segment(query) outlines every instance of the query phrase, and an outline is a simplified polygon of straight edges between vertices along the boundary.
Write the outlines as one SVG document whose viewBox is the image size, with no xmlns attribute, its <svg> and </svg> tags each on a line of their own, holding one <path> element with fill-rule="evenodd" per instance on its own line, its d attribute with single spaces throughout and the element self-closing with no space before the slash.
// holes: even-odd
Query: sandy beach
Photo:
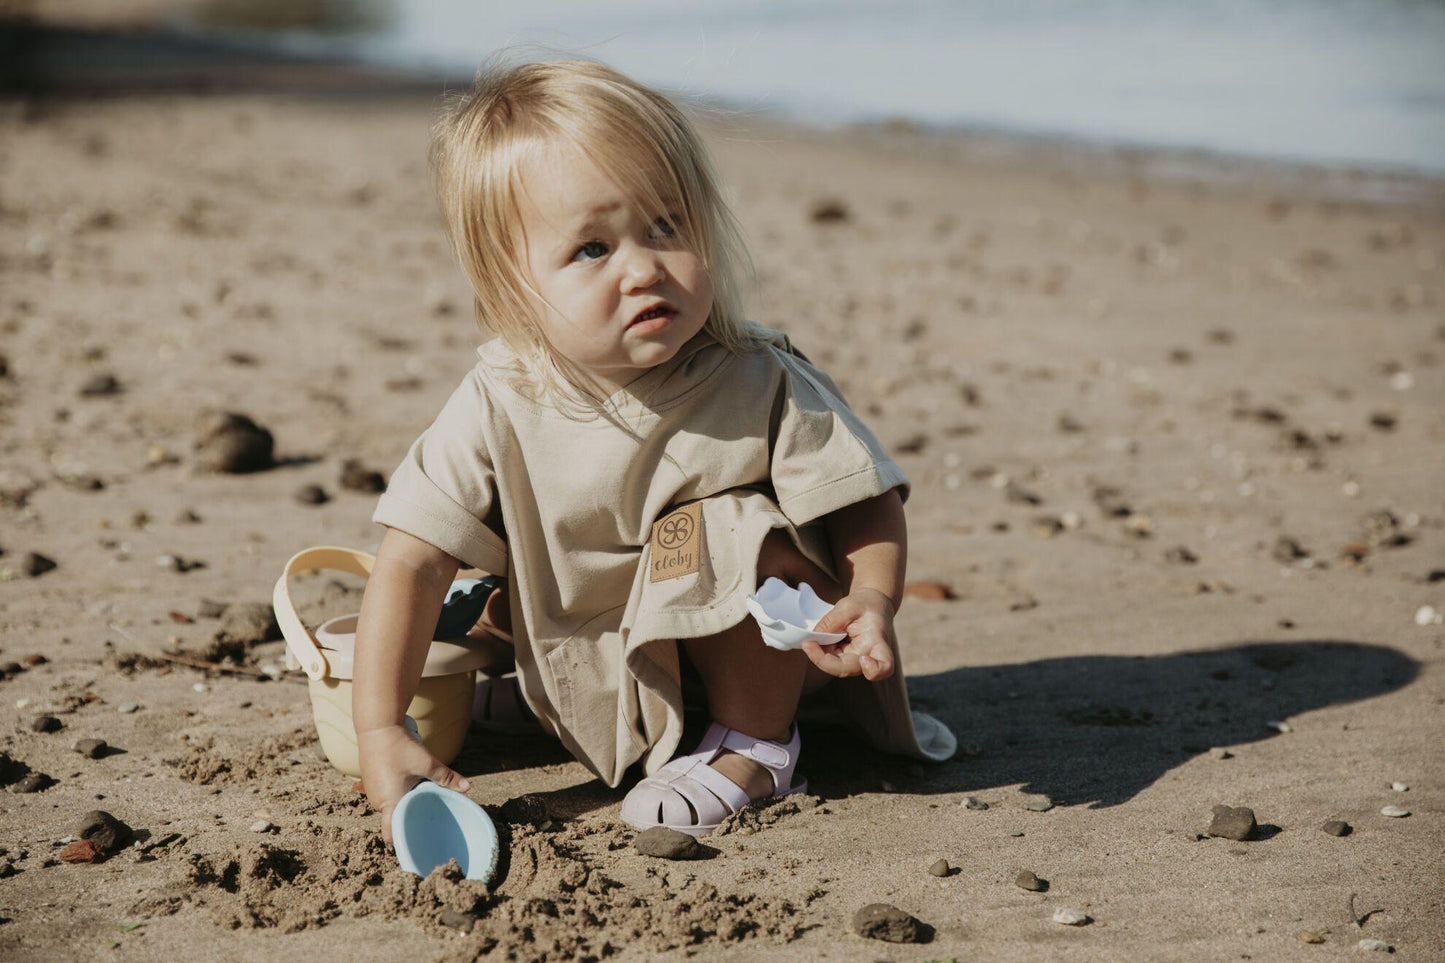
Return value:
<svg viewBox="0 0 1445 963">
<path fill-rule="evenodd" d="M 153 96 L 0 102 L 0 664 L 0 914 L 0 956 L 7 960 L 106 959 L 718 959 L 1337 959 L 1376 939 L 1405 961 L 1445 957 L 1445 749 L 1445 625 L 1445 186 L 1417 183 L 1391 204 L 1349 196 L 1349 181 L 1253 169 L 1227 178 L 1155 175 L 1149 165 L 955 143 L 946 149 L 909 130 L 819 133 L 739 117 L 707 128 L 759 268 L 752 317 L 788 332 L 840 385 L 911 477 L 909 578 L 924 585 L 896 621 L 914 700 L 959 734 L 958 757 L 933 767 L 871 753 L 833 725 L 803 726 L 808 798 L 745 813 L 690 863 L 641 856 L 617 817 L 620 800 L 550 740 L 471 737 L 456 764 L 504 833 L 503 871 L 494 886 L 401 873 L 354 782 L 319 759 L 305 687 L 296 673 L 275 674 L 284 647 L 262 618 L 285 559 L 313 544 L 376 549 L 375 492 L 344 487 L 345 463 L 388 473 L 474 361 L 479 336 L 431 199 L 424 158 L 431 99 Z M 276 467 L 248 474 L 206 472 L 199 441 L 208 412 L 241 412 L 274 434 Z M 60 858 L 97 808 L 132 827 L 135 841 L 97 863 Z M 326 575 L 295 580 L 309 623 L 360 609 L 359 581 Z M 870 903 L 892 904 L 920 922 L 921 944 L 880 942 L 855 933 L 854 913 Z M 1215 805 L 1251 807 L 1259 827 L 1243 842 L 1206 835 Z M 1041 893 L 1017 885 L 1021 870 L 1048 881 Z M 1085 926 L 1053 922 L 1065 908 L 1087 915 Z"/>
</svg>

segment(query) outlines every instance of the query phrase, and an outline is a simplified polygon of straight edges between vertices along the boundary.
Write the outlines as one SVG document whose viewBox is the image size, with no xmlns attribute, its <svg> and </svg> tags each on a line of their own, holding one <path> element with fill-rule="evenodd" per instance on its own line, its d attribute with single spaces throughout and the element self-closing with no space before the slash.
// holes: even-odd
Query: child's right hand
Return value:
<svg viewBox="0 0 1445 963">
<path fill-rule="evenodd" d="M 370 805 L 381 813 L 382 834 L 388 845 L 392 845 L 391 816 L 398 802 L 417 783 L 427 779 L 447 788 L 463 792 L 469 789 L 469 781 L 440 762 L 400 724 L 357 733 L 363 787 Z"/>
</svg>

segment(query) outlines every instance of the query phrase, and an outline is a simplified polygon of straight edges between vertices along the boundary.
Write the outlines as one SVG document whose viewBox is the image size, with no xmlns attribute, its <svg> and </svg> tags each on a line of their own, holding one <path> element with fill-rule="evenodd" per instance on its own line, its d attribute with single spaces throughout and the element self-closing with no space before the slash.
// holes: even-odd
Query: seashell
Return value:
<svg viewBox="0 0 1445 963">
<path fill-rule="evenodd" d="M 774 649 L 785 651 L 801 648 L 804 642 L 811 640 L 823 645 L 830 645 L 845 640 L 847 632 L 815 632 L 812 627 L 833 608 L 832 604 L 822 600 L 806 582 L 800 582 L 796 589 L 775 577 L 769 577 L 757 591 L 745 600 L 748 609 L 761 629 L 764 643 Z"/>
</svg>

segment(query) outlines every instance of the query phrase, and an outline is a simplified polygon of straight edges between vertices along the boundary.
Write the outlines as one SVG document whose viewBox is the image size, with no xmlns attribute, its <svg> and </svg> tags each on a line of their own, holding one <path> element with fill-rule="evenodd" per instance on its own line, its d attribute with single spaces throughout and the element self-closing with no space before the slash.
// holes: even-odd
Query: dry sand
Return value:
<svg viewBox="0 0 1445 963">
<path fill-rule="evenodd" d="M 474 360 L 476 332 L 429 197 L 423 158 L 429 102 L 160 97 L 5 106 L 0 123 L 0 496 L 0 662 L 47 658 L 0 683 L 0 752 L 52 781 L 42 792 L 0 796 L 0 958 L 364 960 L 693 956 L 759 959 L 1320 959 L 1377 937 L 1412 961 L 1445 956 L 1440 854 L 1445 845 L 1440 624 L 1416 625 L 1421 606 L 1445 609 L 1444 193 L 1426 184 L 1412 206 L 1322 200 L 1310 181 L 1258 173 L 1224 182 L 1145 179 L 1129 165 L 1072 165 L 1032 154 L 922 150 L 912 134 L 816 134 L 762 125 L 712 132 L 761 271 L 753 317 L 784 329 L 840 382 L 911 476 L 909 578 L 945 583 L 955 599 L 910 598 L 897 619 L 913 694 L 957 731 L 965 751 L 936 767 L 866 753 L 843 730 L 805 725 L 802 769 L 817 796 L 760 813 L 710 842 L 714 859 L 674 864 L 636 855 L 616 817 L 620 799 L 548 741 L 471 739 L 457 765 L 503 829 L 508 853 L 496 888 L 400 873 L 353 783 L 317 758 L 304 685 L 256 677 L 281 644 L 240 645 L 251 673 L 196 671 L 156 653 L 205 653 L 223 622 L 200 615 L 203 600 L 264 604 L 287 556 L 312 544 L 375 548 L 374 495 L 339 488 L 343 460 L 389 471 Z M 254 475 L 201 474 L 192 447 L 202 409 L 244 412 L 275 433 L 280 466 Z M 101 807 L 137 829 L 139 842 L 100 864 L 56 861 L 82 814 Z M 928 924 L 929 945 L 870 942 L 848 931 L 855 910 L 881 900 Z M 324 577 L 298 580 L 310 619 L 358 609 L 356 584 Z M 1216 803 L 1253 807 L 1263 831 L 1251 842 L 1199 838 Z M 444 907 L 480 916 L 469 935 L 438 923 Z M 124 750 L 91 761 L 71 749 L 90 736 Z M 58 563 L 38 578 L 22 574 L 29 551 Z M 1020 869 L 1050 881 L 1044 894 L 1015 887 Z M 1086 927 L 1051 922 L 1061 906 L 1086 911 Z M 333 496 L 319 507 L 292 497 L 306 483 Z M 832 197 L 847 213 L 819 223 L 813 206 Z M 116 390 L 87 396 L 82 386 L 108 372 Z M 49 711 L 64 728 L 33 733 L 31 719 Z M 1343 839 L 1319 830 L 1327 818 L 1354 824 Z M 941 856 L 957 869 L 941 879 L 926 871 Z"/>
</svg>

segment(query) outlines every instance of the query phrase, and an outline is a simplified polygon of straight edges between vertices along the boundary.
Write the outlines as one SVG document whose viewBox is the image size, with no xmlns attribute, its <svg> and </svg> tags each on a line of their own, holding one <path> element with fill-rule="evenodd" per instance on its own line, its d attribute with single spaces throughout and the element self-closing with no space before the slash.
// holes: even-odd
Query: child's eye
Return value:
<svg viewBox="0 0 1445 963">
<path fill-rule="evenodd" d="M 652 224 L 654 238 L 667 238 L 674 237 L 676 233 L 673 224 L 675 220 L 671 215 L 657 217 Z"/>
<path fill-rule="evenodd" d="M 581 260 L 594 260 L 601 257 L 607 253 L 607 246 L 601 242 L 593 240 L 585 243 L 579 247 L 573 256 L 573 260 L 578 260 L 578 255 L 588 254 Z"/>
</svg>

